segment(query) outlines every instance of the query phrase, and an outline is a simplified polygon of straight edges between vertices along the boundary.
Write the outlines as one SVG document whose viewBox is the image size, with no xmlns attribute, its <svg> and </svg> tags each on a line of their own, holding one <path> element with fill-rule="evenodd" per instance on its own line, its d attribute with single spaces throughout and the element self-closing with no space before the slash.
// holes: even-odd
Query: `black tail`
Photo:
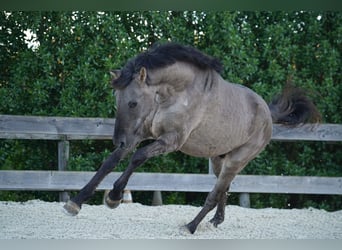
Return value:
<svg viewBox="0 0 342 250">
<path fill-rule="evenodd" d="M 278 123 L 293 126 L 304 123 L 316 123 L 321 121 L 321 116 L 315 105 L 313 103 L 307 96 L 304 90 L 298 87 L 289 84 L 283 89 L 282 93 L 274 97 L 274 98 L 268 106 L 271 112 L 273 123 Z"/>
</svg>

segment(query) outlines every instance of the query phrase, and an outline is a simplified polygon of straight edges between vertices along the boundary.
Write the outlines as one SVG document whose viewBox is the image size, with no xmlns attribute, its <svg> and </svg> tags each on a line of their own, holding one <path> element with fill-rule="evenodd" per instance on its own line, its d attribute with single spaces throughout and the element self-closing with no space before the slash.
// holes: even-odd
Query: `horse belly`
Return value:
<svg viewBox="0 0 342 250">
<path fill-rule="evenodd" d="M 182 146 L 179 151 L 189 155 L 199 157 L 211 157 L 228 153 L 235 148 L 245 143 L 248 139 L 248 135 L 246 131 L 242 128 L 244 126 L 234 126 L 238 129 L 233 130 L 228 126 L 219 126 L 209 123 L 208 126 L 202 126 L 194 130 L 190 135 L 188 139 Z"/>
<path fill-rule="evenodd" d="M 253 115 L 246 112 L 242 112 L 238 115 L 230 113 L 225 116 L 221 114 L 218 117 L 216 112 L 212 112 L 207 115 L 200 125 L 191 132 L 188 138 L 181 148 L 180 150 L 184 153 L 194 156 L 201 157 L 210 157 L 225 154 L 236 148 L 247 142 L 249 138 L 249 126 Z M 230 116 L 236 117 L 233 120 Z"/>
</svg>

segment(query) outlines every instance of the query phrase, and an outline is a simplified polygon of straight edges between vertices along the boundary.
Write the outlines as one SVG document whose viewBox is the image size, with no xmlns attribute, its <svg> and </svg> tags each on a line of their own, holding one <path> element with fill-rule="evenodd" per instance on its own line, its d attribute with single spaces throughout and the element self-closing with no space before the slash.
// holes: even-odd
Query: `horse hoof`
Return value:
<svg viewBox="0 0 342 250">
<path fill-rule="evenodd" d="M 70 200 L 69 199 L 63 207 L 64 208 L 63 211 L 68 215 L 72 216 L 76 216 L 79 212 L 81 208 L 74 202 Z"/>
<path fill-rule="evenodd" d="M 184 227 L 192 234 L 194 234 L 195 230 L 196 232 L 197 226 L 193 224 L 195 223 L 188 223 L 190 224 L 186 224 Z"/>
<path fill-rule="evenodd" d="M 120 204 L 122 200 L 122 199 L 114 201 L 110 199 L 109 195 L 107 194 L 104 199 L 104 202 L 106 206 L 112 209 L 117 208 Z"/>
<path fill-rule="evenodd" d="M 213 226 L 217 228 L 219 224 L 221 224 L 224 220 L 224 218 L 218 216 L 214 216 L 214 218 L 212 218 L 209 222 L 213 224 Z"/>
</svg>

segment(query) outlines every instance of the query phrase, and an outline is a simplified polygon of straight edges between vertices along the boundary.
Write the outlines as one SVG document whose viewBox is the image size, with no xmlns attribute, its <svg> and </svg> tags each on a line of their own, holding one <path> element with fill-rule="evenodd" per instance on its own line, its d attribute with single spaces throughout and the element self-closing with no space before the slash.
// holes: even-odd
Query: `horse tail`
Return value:
<svg viewBox="0 0 342 250">
<path fill-rule="evenodd" d="M 272 101 L 268 104 L 271 114 L 273 123 L 278 123 L 290 126 L 295 126 L 299 124 L 306 123 L 317 123 L 321 121 L 321 115 L 311 100 L 307 96 L 304 90 L 298 87 L 296 87 L 290 84 L 287 84 L 281 93 L 275 96 Z"/>
</svg>

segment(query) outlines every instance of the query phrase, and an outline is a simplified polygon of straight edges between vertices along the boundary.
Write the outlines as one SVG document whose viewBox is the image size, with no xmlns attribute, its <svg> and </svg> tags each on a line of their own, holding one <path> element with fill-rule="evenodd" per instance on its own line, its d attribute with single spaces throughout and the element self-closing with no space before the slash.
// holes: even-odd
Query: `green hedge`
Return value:
<svg viewBox="0 0 342 250">
<path fill-rule="evenodd" d="M 224 64 L 223 77 L 229 81 L 246 85 L 261 95 L 268 101 L 289 81 L 308 90 L 322 114 L 324 123 L 342 123 L 342 76 L 341 72 L 342 14 L 337 12 L 199 12 L 148 11 L 140 12 L 0 12 L 0 114 L 84 117 L 115 117 L 115 102 L 109 83 L 109 70 L 122 67 L 126 60 L 147 48 L 156 41 L 174 41 L 195 46 L 205 52 L 221 59 Z M 262 153 L 243 170 L 244 174 L 342 176 L 342 164 L 341 143 L 309 142 L 298 142 L 292 143 L 272 142 Z M 0 169 L 57 169 L 57 142 L 43 141 L 0 140 Z M 298 207 L 313 206 L 332 210 L 341 209 L 341 197 L 333 196 L 278 195 L 256 195 L 252 196 L 252 207 Z M 83 141 L 71 143 L 70 170 L 96 170 L 113 147 L 110 141 Z M 158 157 L 144 164 L 138 171 L 207 173 L 207 160 L 189 157 L 177 152 L 166 156 Z M 54 200 L 57 195 L 38 192 L 0 192 L 0 200 L 22 200 L 36 198 Z M 165 203 L 200 204 L 206 196 L 201 194 L 166 193 Z M 134 198 L 141 203 L 149 203 L 151 194 L 137 193 Z M 237 196 L 232 194 L 231 203 L 237 203 Z M 34 34 L 30 39 L 26 37 L 27 30 Z M 125 167 L 127 161 L 120 164 L 118 171 Z M 99 197 L 91 202 L 101 202 Z"/>
</svg>

